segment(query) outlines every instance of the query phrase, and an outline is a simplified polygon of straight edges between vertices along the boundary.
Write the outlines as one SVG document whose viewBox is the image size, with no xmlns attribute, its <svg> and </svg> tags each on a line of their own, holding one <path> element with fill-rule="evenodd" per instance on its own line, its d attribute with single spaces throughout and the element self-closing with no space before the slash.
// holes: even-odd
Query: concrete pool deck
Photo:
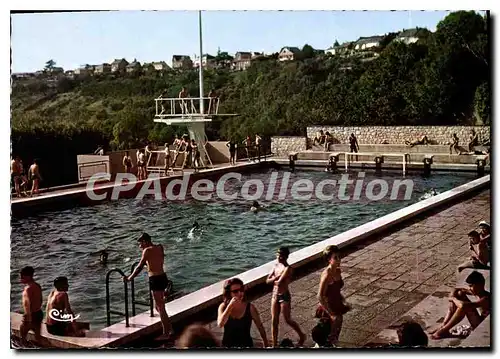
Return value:
<svg viewBox="0 0 500 359">
<path fill-rule="evenodd" d="M 345 315 L 339 345 L 341 347 L 359 347 L 371 341 L 380 332 L 396 321 L 405 313 L 436 291 L 449 292 L 457 282 L 456 266 L 469 257 L 467 232 L 476 228 L 481 220 L 490 221 L 490 189 L 421 220 L 416 219 L 402 229 L 382 237 L 375 242 L 364 246 L 361 242 L 359 249 L 343 258 L 341 266 L 345 285 L 342 291 L 347 301 L 353 306 L 353 310 Z M 290 286 L 292 297 L 292 316 L 308 335 L 305 346 L 314 346 L 310 334 L 317 321 L 314 316 L 318 302 L 316 298 L 322 268 L 292 282 Z M 270 308 L 271 292 L 253 301 L 258 309 L 269 339 L 270 339 L 271 318 Z M 298 338 L 294 331 L 284 323 L 281 317 L 279 339 L 290 338 L 295 342 Z M 254 325 L 251 332 L 256 341 L 260 341 L 260 337 Z M 214 321 L 208 325 L 214 332 L 221 333 Z M 438 344 L 430 340 L 431 347 Z"/>
<path fill-rule="evenodd" d="M 391 315 L 405 312 L 412 306 L 422 300 L 423 291 L 430 291 L 434 286 L 449 285 L 458 261 L 467 254 L 466 241 L 459 240 L 456 236 L 463 236 L 481 220 L 489 220 L 489 193 L 490 177 L 486 176 L 451 190 L 399 210 L 368 223 L 292 253 L 289 262 L 297 268 L 317 260 L 326 245 L 337 244 L 342 248 L 357 249 L 344 259 L 343 265 L 346 282 L 344 293 L 355 309 L 346 316 L 344 333 L 348 338 L 341 337 L 341 342 L 356 346 L 373 333 L 372 328 L 383 329 Z M 131 326 L 126 329 L 124 321 L 92 333 L 90 338 L 52 338 L 55 347 L 86 347 L 119 346 L 151 334 L 160 328 L 159 316 L 149 317 L 149 313 L 142 313 L 130 319 Z M 174 323 L 188 321 L 202 311 L 216 306 L 220 301 L 223 280 L 168 303 L 166 309 Z M 294 307 L 304 307 L 294 311 L 298 320 L 309 333 L 315 320 L 309 311 L 313 313 L 316 305 L 316 293 L 320 272 L 315 272 L 293 282 L 291 286 Z M 237 275 L 251 288 L 262 284 L 274 263 L 268 263 Z M 255 300 L 269 333 L 269 293 Z M 449 208 L 442 207 L 439 212 L 421 222 L 415 222 L 425 212 L 440 206 L 449 206 L 450 202 L 460 200 L 465 196 L 469 198 Z M 356 323 L 367 317 L 359 331 L 348 323 L 351 316 Z M 390 229 L 396 232 L 380 238 L 380 234 Z M 396 228 L 402 221 L 412 221 L 400 229 Z M 366 247 L 366 242 L 374 239 L 378 241 Z M 480 190 L 484 191 L 480 195 L 474 194 Z M 365 321 L 373 321 L 371 328 L 370 323 Z M 369 294 L 367 288 L 372 288 Z M 356 341 L 350 335 L 360 340 Z M 288 330 L 280 332 L 286 334 Z"/>
</svg>

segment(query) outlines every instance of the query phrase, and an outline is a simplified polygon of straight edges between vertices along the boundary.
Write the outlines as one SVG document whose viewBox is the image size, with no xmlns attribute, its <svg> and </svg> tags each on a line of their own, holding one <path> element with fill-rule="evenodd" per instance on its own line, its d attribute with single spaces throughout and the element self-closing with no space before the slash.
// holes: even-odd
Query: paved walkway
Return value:
<svg viewBox="0 0 500 359">
<path fill-rule="evenodd" d="M 342 347 L 358 347 L 367 343 L 382 330 L 388 326 L 436 290 L 443 291 L 451 290 L 457 281 L 456 266 L 468 257 L 468 244 L 467 233 L 476 227 L 481 220 L 490 221 L 490 190 L 485 190 L 474 197 L 421 220 L 415 221 L 404 228 L 367 245 L 341 259 L 345 284 L 343 294 L 354 309 L 345 315 L 343 327 L 338 345 Z M 290 286 L 292 297 L 292 316 L 308 335 L 306 346 L 314 346 L 310 334 L 312 329 L 316 324 L 314 313 L 318 302 L 316 297 L 321 269 L 294 281 Z M 260 313 L 269 341 L 271 336 L 270 292 L 254 301 Z M 296 343 L 298 337 L 281 319 L 279 338 L 289 337 Z M 209 326 L 214 332 L 222 332 L 216 326 L 216 322 L 212 322 Z M 253 337 L 257 340 L 259 336 L 254 325 L 252 328 Z"/>
</svg>

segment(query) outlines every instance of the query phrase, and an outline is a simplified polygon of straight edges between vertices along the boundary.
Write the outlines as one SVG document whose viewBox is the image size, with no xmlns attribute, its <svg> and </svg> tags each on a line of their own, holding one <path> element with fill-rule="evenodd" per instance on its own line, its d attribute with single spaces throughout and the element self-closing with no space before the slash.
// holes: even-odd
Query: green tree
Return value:
<svg viewBox="0 0 500 359">
<path fill-rule="evenodd" d="M 52 59 L 51 59 L 46 62 L 44 70 L 47 72 L 51 72 L 55 66 L 56 64 L 56 62 Z"/>
<path fill-rule="evenodd" d="M 307 44 L 305 44 L 302 49 L 302 58 L 304 59 L 313 58 L 315 55 L 315 51 L 313 47 Z"/>
<path fill-rule="evenodd" d="M 489 83 L 485 82 L 479 86 L 476 90 L 474 100 L 474 110 L 476 117 L 479 121 L 481 123 L 485 125 L 490 125 L 491 121 L 491 103 Z"/>
</svg>

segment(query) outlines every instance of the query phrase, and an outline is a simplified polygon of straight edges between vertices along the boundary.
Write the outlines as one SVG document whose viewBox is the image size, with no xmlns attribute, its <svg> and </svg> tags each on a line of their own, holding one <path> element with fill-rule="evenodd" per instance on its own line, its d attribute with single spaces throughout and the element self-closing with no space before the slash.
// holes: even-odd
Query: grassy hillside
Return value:
<svg viewBox="0 0 500 359">
<path fill-rule="evenodd" d="M 220 118 L 207 126 L 207 133 L 210 139 L 229 138 L 243 139 L 246 135 L 258 133 L 264 136 L 283 135 L 303 135 L 308 125 L 431 125 L 490 124 L 490 66 L 488 26 L 485 18 L 473 12 L 459 11 L 449 15 L 439 23 L 435 33 L 426 32 L 417 43 L 409 45 L 393 40 L 394 34 L 388 34 L 376 50 L 379 55 L 372 61 L 366 61 L 363 52 L 349 58 L 310 54 L 299 61 L 280 63 L 272 58 L 255 61 L 247 71 L 205 70 L 205 94 L 214 87 L 221 98 L 220 113 L 236 113 L 241 115 L 235 118 Z M 193 70 L 184 72 L 96 77 L 75 80 L 63 79 L 51 83 L 46 79 L 14 80 L 12 91 L 12 131 L 14 152 L 21 154 L 27 163 L 35 156 L 45 158 L 46 164 L 53 161 L 50 154 L 61 150 L 69 158 L 77 154 L 93 151 L 99 144 L 114 150 L 142 145 L 147 141 L 163 142 L 171 141 L 175 132 L 184 133 L 186 129 L 154 123 L 155 99 L 165 90 L 168 97 L 176 97 L 182 86 L 186 86 L 194 98 L 198 93 L 198 73 Z M 67 181 L 74 173 L 62 179 L 56 178 L 55 182 Z M 77 164 L 67 162 L 68 171 Z M 43 156 L 36 151 L 47 151 Z"/>
</svg>

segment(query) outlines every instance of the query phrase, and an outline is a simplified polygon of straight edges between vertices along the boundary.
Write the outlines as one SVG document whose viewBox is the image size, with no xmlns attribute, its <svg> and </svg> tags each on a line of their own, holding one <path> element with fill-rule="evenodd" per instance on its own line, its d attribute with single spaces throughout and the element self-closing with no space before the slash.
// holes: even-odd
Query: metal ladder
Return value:
<svg viewBox="0 0 500 359">
<path fill-rule="evenodd" d="M 107 326 L 111 326 L 111 314 L 119 315 L 120 316 L 125 317 L 126 327 L 129 327 L 129 318 L 128 293 L 128 287 L 126 282 L 124 282 L 124 292 L 125 312 L 118 311 L 110 309 L 110 296 L 109 283 L 110 277 L 112 273 L 116 272 L 120 274 L 122 278 L 126 276 L 123 271 L 115 267 L 106 274 L 106 304 L 107 322 Z M 141 305 L 150 307 L 150 316 L 154 318 L 153 304 L 153 300 L 151 290 L 149 290 L 149 303 L 135 299 L 135 291 L 134 278 L 131 282 L 131 291 L 132 315 L 135 316 L 136 312 L 135 305 Z M 131 273 L 139 263 L 138 261 L 131 266 Z"/>
</svg>

